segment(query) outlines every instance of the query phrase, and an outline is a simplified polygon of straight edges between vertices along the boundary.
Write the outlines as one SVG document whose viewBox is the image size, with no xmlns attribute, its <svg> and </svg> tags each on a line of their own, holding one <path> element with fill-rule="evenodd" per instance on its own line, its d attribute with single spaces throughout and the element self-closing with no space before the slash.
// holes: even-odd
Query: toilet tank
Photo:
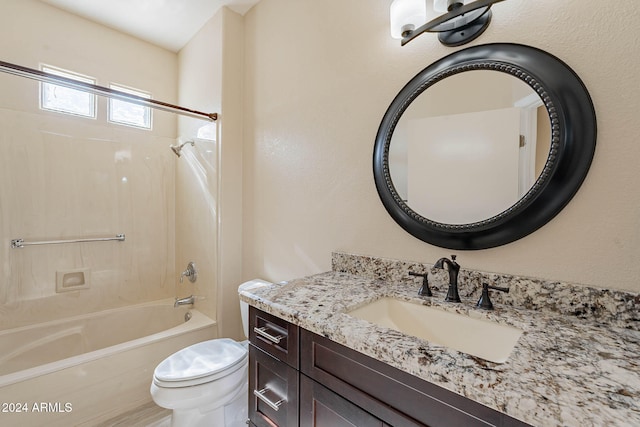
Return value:
<svg viewBox="0 0 640 427">
<path fill-rule="evenodd" d="M 238 292 L 245 291 L 250 291 L 257 288 L 267 286 L 273 284 L 270 282 L 268 282 L 261 279 L 253 279 L 255 280 L 248 281 L 241 284 L 238 289 Z M 248 305 L 246 302 L 240 301 L 240 307 L 243 329 L 246 338 L 248 338 L 249 334 L 248 329 Z"/>
</svg>

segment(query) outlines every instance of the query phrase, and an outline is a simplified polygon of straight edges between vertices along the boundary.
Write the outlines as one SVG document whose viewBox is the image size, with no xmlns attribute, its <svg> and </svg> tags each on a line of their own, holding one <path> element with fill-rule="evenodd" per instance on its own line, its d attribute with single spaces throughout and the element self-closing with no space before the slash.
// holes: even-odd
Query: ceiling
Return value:
<svg viewBox="0 0 640 427">
<path fill-rule="evenodd" d="M 227 6 L 231 9 L 243 15 L 260 0 L 40 0 L 43 2 L 101 24 L 144 40 L 175 52 L 179 51 L 212 16 L 223 6 Z"/>
</svg>

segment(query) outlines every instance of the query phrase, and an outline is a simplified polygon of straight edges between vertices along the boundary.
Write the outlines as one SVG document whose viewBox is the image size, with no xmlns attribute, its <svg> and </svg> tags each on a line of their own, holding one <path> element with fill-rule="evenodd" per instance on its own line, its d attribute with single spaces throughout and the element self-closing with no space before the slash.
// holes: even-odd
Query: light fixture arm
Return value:
<svg viewBox="0 0 640 427">
<path fill-rule="evenodd" d="M 444 44 L 450 46 L 458 46 L 474 39 L 482 33 L 486 28 L 491 18 L 491 13 L 490 8 L 494 4 L 505 0 L 476 0 L 476 1 L 457 7 L 417 28 L 401 39 L 401 45 L 403 46 L 420 35 L 426 32 L 435 32 L 440 33 L 440 41 Z M 462 30 L 468 30 L 467 34 L 459 33 L 456 37 L 455 33 Z M 447 40 L 447 36 L 453 36 L 453 41 Z"/>
</svg>

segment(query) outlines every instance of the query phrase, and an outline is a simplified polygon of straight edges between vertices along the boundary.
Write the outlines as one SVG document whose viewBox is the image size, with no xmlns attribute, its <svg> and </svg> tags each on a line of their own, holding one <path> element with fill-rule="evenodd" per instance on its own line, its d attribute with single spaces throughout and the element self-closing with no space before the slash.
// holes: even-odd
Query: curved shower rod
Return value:
<svg viewBox="0 0 640 427">
<path fill-rule="evenodd" d="M 150 99 L 108 88 L 88 83 L 82 82 L 34 69 L 2 61 L 0 61 L 0 71 L 15 75 L 71 88 L 99 95 L 122 100 L 136 104 L 176 113 L 182 115 L 215 121 L 219 118 L 217 113 L 206 113 L 186 108 L 157 100 Z"/>
</svg>

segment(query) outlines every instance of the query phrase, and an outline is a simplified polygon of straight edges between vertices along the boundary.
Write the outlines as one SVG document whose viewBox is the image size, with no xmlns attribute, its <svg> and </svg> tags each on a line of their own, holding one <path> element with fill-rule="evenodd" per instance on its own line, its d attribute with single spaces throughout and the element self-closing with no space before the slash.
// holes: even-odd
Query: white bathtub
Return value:
<svg viewBox="0 0 640 427">
<path fill-rule="evenodd" d="M 90 426 L 116 415 L 151 401 L 149 389 L 153 372 L 158 363 L 172 353 L 191 344 L 214 338 L 216 333 L 214 321 L 196 310 L 173 306 L 173 300 L 164 300 L 8 330 L 0 332 L 0 426 Z M 186 312 L 190 313 L 190 319 L 185 322 Z"/>
</svg>

